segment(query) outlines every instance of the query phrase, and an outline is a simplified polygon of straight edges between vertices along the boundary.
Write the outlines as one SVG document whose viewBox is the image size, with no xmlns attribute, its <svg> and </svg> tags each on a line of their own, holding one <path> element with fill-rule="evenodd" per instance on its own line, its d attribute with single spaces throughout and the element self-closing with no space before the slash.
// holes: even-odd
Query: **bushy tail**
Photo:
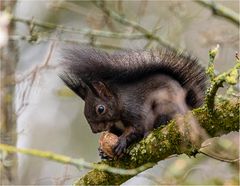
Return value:
<svg viewBox="0 0 240 186">
<path fill-rule="evenodd" d="M 64 50 L 62 60 L 65 64 L 66 74 L 71 74 L 71 76 L 66 76 L 65 81 L 69 85 L 68 81 L 69 77 L 78 78 L 85 82 L 98 81 L 98 80 L 106 82 L 110 84 L 126 83 L 139 80 L 147 76 L 161 73 L 166 74 L 178 81 L 185 90 L 187 90 L 187 96 L 186 100 L 188 105 L 193 108 L 199 107 L 203 103 L 206 86 L 206 77 L 204 68 L 196 61 L 198 60 L 183 54 L 179 54 L 169 49 L 164 49 L 149 51 L 122 51 L 111 54 L 91 48 L 82 48 L 77 46 L 73 46 Z M 76 83 L 72 88 L 76 89 Z M 79 82 L 75 80 L 71 82 Z"/>
</svg>

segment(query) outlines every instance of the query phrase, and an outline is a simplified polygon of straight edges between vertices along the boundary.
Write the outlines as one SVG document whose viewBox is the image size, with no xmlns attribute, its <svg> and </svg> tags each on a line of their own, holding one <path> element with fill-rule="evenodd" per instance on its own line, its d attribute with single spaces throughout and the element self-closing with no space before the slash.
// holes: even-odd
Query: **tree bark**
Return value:
<svg viewBox="0 0 240 186">
<path fill-rule="evenodd" d="M 16 120 L 14 104 L 14 94 L 15 88 L 12 77 L 14 77 L 17 62 L 18 58 L 18 50 L 15 41 L 8 41 L 7 45 L 2 47 L 0 50 L 1 67 L 0 74 L 0 85 L 1 89 L 0 100 L 1 107 L 0 114 L 0 139 L 1 143 L 7 144 L 15 146 L 16 142 Z M 1 153 L 0 172 L 0 176 L 1 184 L 4 185 L 11 184 L 15 183 L 17 163 L 16 162 L 16 155 L 8 153 Z M 0 11 L 6 11 L 11 14 L 17 1 L 1 1 Z M 8 35 L 13 34 L 14 30 L 15 30 L 15 26 L 14 22 L 10 22 L 8 26 Z"/>
</svg>

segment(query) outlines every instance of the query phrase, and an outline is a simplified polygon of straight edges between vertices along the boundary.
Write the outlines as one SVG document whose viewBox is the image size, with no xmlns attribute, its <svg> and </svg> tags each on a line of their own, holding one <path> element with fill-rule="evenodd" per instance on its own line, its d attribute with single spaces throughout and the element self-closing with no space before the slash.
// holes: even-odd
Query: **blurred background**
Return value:
<svg viewBox="0 0 240 186">
<path fill-rule="evenodd" d="M 203 66 L 208 66 L 208 51 L 219 43 L 220 51 L 216 61 L 217 73 L 228 69 L 234 65 L 235 57 L 235 52 L 239 51 L 239 25 L 219 16 L 214 16 L 212 10 L 195 1 L 152 1 L 148 0 L 130 1 L 107 1 L 99 3 L 88 1 L 66 1 L 62 0 L 50 1 L 37 1 L 17 0 L 7 6 L 13 11 L 1 10 L 0 25 L 4 23 L 12 16 L 15 25 L 10 34 L 5 36 L 13 43 L 16 50 L 11 50 L 11 55 L 16 57 L 15 72 L 16 76 L 15 103 L 16 117 L 17 147 L 26 148 L 31 148 L 50 151 L 76 158 L 81 158 L 90 162 L 95 162 L 99 160 L 97 148 L 99 135 L 93 134 L 84 117 L 83 112 L 84 102 L 65 87 L 63 83 L 57 76 L 61 54 L 58 49 L 71 43 L 76 43 L 80 45 L 90 45 L 111 52 L 124 49 L 148 49 L 171 46 L 180 51 L 184 50 L 193 56 L 197 57 Z M 123 185 L 170 184 L 176 185 L 181 184 L 188 184 L 235 185 L 239 184 L 239 163 L 229 163 L 220 161 L 199 153 L 195 158 L 190 158 L 185 155 L 170 158 L 161 162 L 153 168 L 144 172 L 123 184 Z M 79 170 L 72 166 L 65 165 L 34 157 L 18 154 L 18 167 L 16 183 L 25 185 L 29 184 L 64 185 L 71 184 L 88 170 Z M 236 159 L 239 155 L 239 133 L 232 133 L 219 138 L 212 139 L 219 147 L 206 147 L 206 153 L 228 159 Z M 230 9 L 239 16 L 239 0 L 234 0 L 230 1 L 215 1 Z M 0 42 L 4 44 L 3 34 L 5 29 L 1 26 L 2 36 Z"/>
</svg>

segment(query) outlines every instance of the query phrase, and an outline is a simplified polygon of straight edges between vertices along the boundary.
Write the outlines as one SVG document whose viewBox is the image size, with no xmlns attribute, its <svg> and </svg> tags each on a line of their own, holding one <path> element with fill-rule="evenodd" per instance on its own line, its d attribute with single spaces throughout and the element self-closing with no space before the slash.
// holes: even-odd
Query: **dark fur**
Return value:
<svg viewBox="0 0 240 186">
<path fill-rule="evenodd" d="M 206 85 L 206 78 L 204 70 L 197 62 L 197 60 L 183 54 L 178 54 L 168 49 L 164 49 L 152 51 L 124 51 L 110 54 L 91 48 L 85 49 L 74 46 L 62 51 L 64 70 L 60 76 L 65 83 L 70 88 L 85 101 L 85 110 L 84 112 L 93 132 L 99 132 L 107 130 L 116 134 L 119 136 L 119 141 L 114 150 L 116 156 L 120 156 L 131 143 L 140 139 L 161 124 L 165 124 L 177 114 L 185 114 L 189 109 L 198 107 L 203 104 Z M 104 115 L 98 115 L 95 108 L 99 105 L 104 105 L 107 111 Z M 121 129 L 116 123 L 120 120 L 123 124 L 125 128 Z"/>
<path fill-rule="evenodd" d="M 157 74 L 167 74 L 179 82 L 183 88 L 187 90 L 187 102 L 190 107 L 193 108 L 199 107 L 203 102 L 204 93 L 206 86 L 206 78 L 204 69 L 198 64 L 197 60 L 189 56 L 185 56 L 184 54 L 179 54 L 169 49 L 164 49 L 153 51 L 124 51 L 115 53 L 111 55 L 102 51 L 91 48 L 82 48 L 75 46 L 76 47 L 71 47 L 64 50 L 63 61 L 66 65 L 66 73 L 62 76 L 61 76 L 64 81 L 71 89 L 75 91 L 77 82 L 81 79 L 86 82 L 97 81 L 103 81 L 110 85 L 113 84 L 122 84 L 137 81 L 147 76 Z M 66 76 L 72 76 L 69 78 Z"/>
</svg>

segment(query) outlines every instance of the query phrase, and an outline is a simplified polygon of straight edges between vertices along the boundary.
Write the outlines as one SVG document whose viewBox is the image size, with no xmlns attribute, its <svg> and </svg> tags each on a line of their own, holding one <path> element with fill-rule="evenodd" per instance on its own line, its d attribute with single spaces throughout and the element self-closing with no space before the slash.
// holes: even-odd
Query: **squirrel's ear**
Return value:
<svg viewBox="0 0 240 186">
<path fill-rule="evenodd" d="M 79 80 L 79 88 L 77 93 L 84 101 L 85 99 L 88 87 L 87 86 L 82 80 Z"/>
<path fill-rule="evenodd" d="M 64 72 L 64 73 L 59 74 L 59 76 L 68 87 L 84 100 L 85 99 L 88 87 L 81 79 L 77 77 L 72 74 Z"/>
<path fill-rule="evenodd" d="M 98 97 L 105 99 L 103 98 L 108 99 L 110 98 L 114 95 L 111 92 L 103 82 L 99 81 L 96 81 L 91 83 L 93 90 L 94 93 L 98 95 L 96 96 L 100 96 Z"/>
</svg>

